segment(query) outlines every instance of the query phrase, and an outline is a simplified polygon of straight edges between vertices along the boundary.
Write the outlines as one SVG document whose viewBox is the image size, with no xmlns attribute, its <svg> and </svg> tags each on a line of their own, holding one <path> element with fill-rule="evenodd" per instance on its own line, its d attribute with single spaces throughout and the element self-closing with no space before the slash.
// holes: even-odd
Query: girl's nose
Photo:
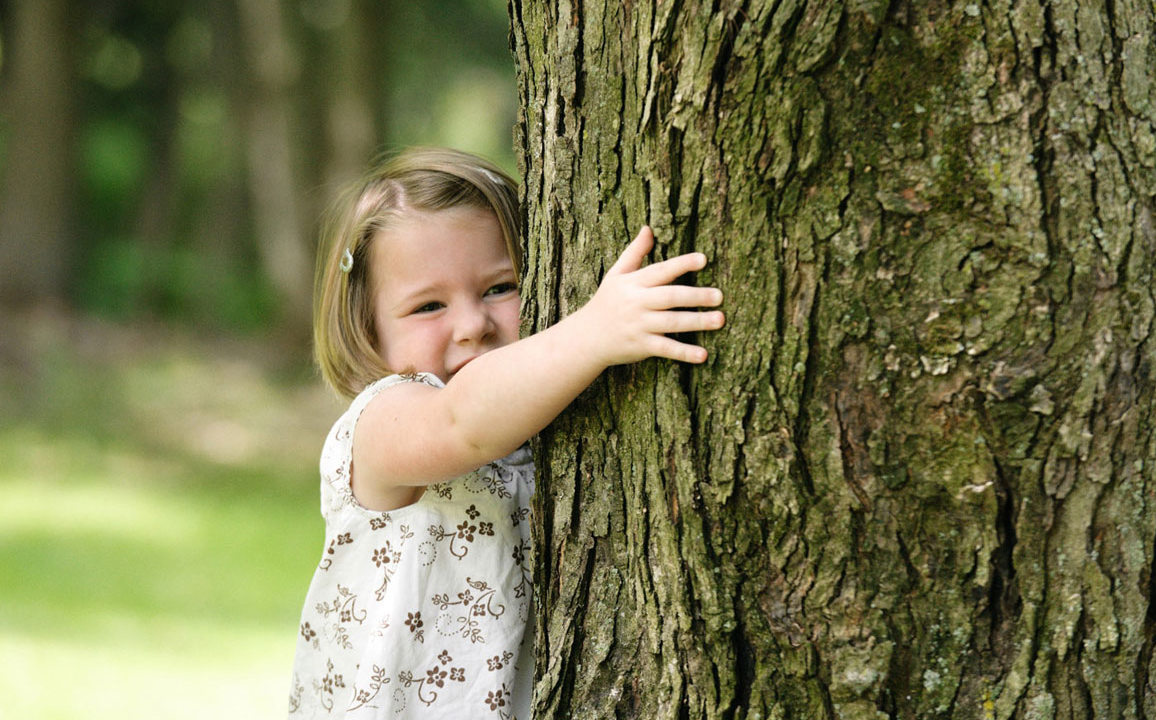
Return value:
<svg viewBox="0 0 1156 720">
<path fill-rule="evenodd" d="M 494 323 L 483 302 L 459 307 L 454 326 L 454 342 L 461 343 L 478 342 L 487 338 L 494 328 Z"/>
</svg>

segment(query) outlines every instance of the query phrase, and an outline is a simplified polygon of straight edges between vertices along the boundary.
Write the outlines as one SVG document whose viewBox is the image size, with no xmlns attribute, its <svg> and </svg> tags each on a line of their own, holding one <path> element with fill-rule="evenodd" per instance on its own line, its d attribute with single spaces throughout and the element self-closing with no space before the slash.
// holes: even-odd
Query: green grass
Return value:
<svg viewBox="0 0 1156 720">
<path fill-rule="evenodd" d="M 0 718 L 178 718 L 251 719 L 284 717 L 298 617 L 308 582 L 322 547 L 322 526 L 318 511 L 316 462 L 319 446 L 337 408 L 309 383 L 281 377 L 246 349 L 179 336 L 141 337 L 117 329 L 97 328 L 102 337 L 86 349 L 70 339 L 74 326 L 29 350 L 34 361 L 0 366 L 0 561 Z"/>
</svg>

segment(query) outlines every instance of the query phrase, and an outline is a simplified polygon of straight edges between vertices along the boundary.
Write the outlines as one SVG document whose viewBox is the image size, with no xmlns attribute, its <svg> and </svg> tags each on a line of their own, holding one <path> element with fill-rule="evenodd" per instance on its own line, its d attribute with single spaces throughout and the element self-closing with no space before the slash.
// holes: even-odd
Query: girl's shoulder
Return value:
<svg viewBox="0 0 1156 720">
<path fill-rule="evenodd" d="M 357 504 L 353 497 L 350 481 L 352 464 L 353 436 L 358 421 L 370 402 L 386 389 L 405 382 L 418 382 L 434 387 L 445 387 L 440 379 L 429 373 L 406 373 L 386 376 L 369 384 L 352 400 L 348 408 L 335 422 L 327 436 L 321 454 L 320 465 L 323 493 L 327 490 L 335 495 L 332 501 L 342 504 L 350 503 Z"/>
<path fill-rule="evenodd" d="M 418 382 L 434 387 L 443 388 L 444 384 L 438 377 L 430 373 L 415 373 L 393 374 L 379 379 L 366 386 L 352 401 L 349 407 L 335 424 L 333 434 L 339 429 L 347 428 L 351 436 L 352 430 L 366 408 L 373 399 L 384 390 L 393 386 L 408 382 Z"/>
<path fill-rule="evenodd" d="M 396 373 L 381 378 L 367 385 L 352 401 L 346 414 L 355 413 L 359 416 L 369 402 L 382 391 L 392 386 L 408 382 L 419 382 L 433 387 L 442 388 L 446 386 L 435 374 L 424 372 L 414 372 L 412 373 Z"/>
</svg>

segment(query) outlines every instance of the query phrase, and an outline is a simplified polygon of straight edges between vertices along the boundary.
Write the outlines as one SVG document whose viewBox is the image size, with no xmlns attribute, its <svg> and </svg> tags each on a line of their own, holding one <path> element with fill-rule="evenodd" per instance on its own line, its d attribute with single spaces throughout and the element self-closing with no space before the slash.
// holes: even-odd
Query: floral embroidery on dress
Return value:
<svg viewBox="0 0 1156 720">
<path fill-rule="evenodd" d="M 515 598 L 521 598 L 528 597 L 532 591 L 532 578 L 530 569 L 527 562 L 530 551 L 530 545 L 528 540 L 522 540 L 519 544 L 514 547 L 512 553 L 512 558 L 520 572 L 520 578 L 518 582 L 514 587 Z"/>
<path fill-rule="evenodd" d="M 320 603 L 317 607 L 318 612 L 327 617 L 332 614 L 337 614 L 340 623 L 363 622 L 367 615 L 366 611 L 357 607 L 357 596 L 346 587 L 338 583 L 337 588 L 338 595 L 330 604 Z"/>
<path fill-rule="evenodd" d="M 416 611 L 407 614 L 405 625 L 416 640 L 420 643 L 424 643 L 424 621 L 422 620 L 420 611 Z"/>
<path fill-rule="evenodd" d="M 382 576 L 382 582 L 375 592 L 376 600 L 382 600 L 400 562 L 401 558 L 401 551 L 393 547 L 388 539 L 383 546 L 373 551 L 372 561 L 380 571 Z"/>
<path fill-rule="evenodd" d="M 511 693 L 507 685 L 504 682 L 501 687 L 488 693 L 485 703 L 491 712 L 497 714 L 502 720 L 506 720 L 512 716 L 508 707 L 511 703 Z"/>
<path fill-rule="evenodd" d="M 377 697 L 382 687 L 390 682 L 385 669 L 377 665 L 373 665 L 369 683 L 367 688 L 358 688 L 354 685 L 353 695 L 349 710 L 354 710 L 366 706 Z"/>
<path fill-rule="evenodd" d="M 331 603 L 320 602 L 316 606 L 316 610 L 324 619 L 331 619 L 331 616 L 336 616 L 336 621 L 328 625 L 326 629 L 333 642 L 346 649 L 352 648 L 349 631 L 346 626 L 351 623 L 361 624 L 368 615 L 367 611 L 357 606 L 357 596 L 346 587 L 338 584 L 336 588 L 338 594 Z"/>
<path fill-rule="evenodd" d="M 502 669 L 513 659 L 513 652 L 505 651 L 500 654 L 487 659 L 487 667 L 490 672 L 494 672 Z"/>
<path fill-rule="evenodd" d="M 289 710 L 290 716 L 300 710 L 304 689 L 295 674 L 293 681 L 289 704 Z"/>
<path fill-rule="evenodd" d="M 337 551 L 338 547 L 353 544 L 353 539 L 351 533 L 347 532 L 336 536 L 331 540 L 326 552 L 326 556 L 320 564 L 321 569 L 327 570 L 332 566 L 333 558 Z"/>
<path fill-rule="evenodd" d="M 437 658 L 441 665 L 434 665 L 426 670 L 424 677 L 419 674 L 416 678 L 412 672 L 406 671 L 399 673 L 398 680 L 406 688 L 416 685 L 418 699 L 426 705 L 431 706 L 438 700 L 439 690 L 446 687 L 447 682 L 453 682 L 464 683 L 466 679 L 464 667 L 453 667 L 449 665 L 454 661 L 447 650 L 443 650 Z"/>
<path fill-rule="evenodd" d="M 332 660 L 327 660 L 327 674 L 319 681 L 314 681 L 314 688 L 318 691 L 322 705 L 327 711 L 333 709 L 334 705 L 334 694 L 336 689 L 345 687 L 344 680 L 342 674 L 334 674 L 335 666 Z"/>
<path fill-rule="evenodd" d="M 427 567 L 433 564 L 437 557 L 437 548 L 436 544 L 428 540 L 424 540 L 418 545 L 417 550 L 421 567 Z"/>
<path fill-rule="evenodd" d="M 433 604 L 444 612 L 435 619 L 435 625 L 440 633 L 445 636 L 456 635 L 469 639 L 471 643 L 485 643 L 486 639 L 482 626 L 481 618 L 499 618 L 505 613 L 506 607 L 497 600 L 496 590 L 480 579 L 476 581 L 466 577 L 466 584 L 476 592 L 476 596 L 469 588 L 456 594 L 457 600 L 451 600 L 448 594 L 437 594 L 432 597 Z M 455 612 L 446 612 L 455 607 L 459 609 Z"/>
<path fill-rule="evenodd" d="M 300 633 L 305 642 L 309 643 L 316 649 L 319 645 L 317 638 L 317 634 L 311 627 L 309 622 L 303 622 L 300 627 Z"/>
<path fill-rule="evenodd" d="M 504 478 L 497 472 L 481 472 L 475 471 L 466 477 L 464 485 L 473 492 L 488 492 L 495 495 L 499 498 L 505 499 L 513 497 L 508 485 L 508 480 Z"/>
<path fill-rule="evenodd" d="M 494 537 L 493 523 L 483 522 L 474 524 L 467 520 L 460 523 L 453 530 L 447 531 L 442 525 L 431 525 L 428 531 L 432 541 L 439 542 L 449 541 L 448 545 L 450 554 L 460 559 L 465 557 L 469 552 L 469 544 L 475 543 L 475 535 Z"/>
</svg>

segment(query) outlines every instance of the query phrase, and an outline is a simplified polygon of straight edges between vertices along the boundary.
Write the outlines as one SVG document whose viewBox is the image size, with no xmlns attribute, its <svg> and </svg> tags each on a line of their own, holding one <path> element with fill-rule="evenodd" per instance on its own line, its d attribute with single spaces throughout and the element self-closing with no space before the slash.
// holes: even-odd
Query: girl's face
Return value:
<svg viewBox="0 0 1156 720">
<path fill-rule="evenodd" d="M 497 220 L 492 211 L 463 207 L 433 212 L 407 211 L 400 219 L 374 238 L 371 254 L 371 277 L 374 296 L 374 316 L 380 354 L 387 367 L 396 372 L 430 372 L 447 383 L 463 366 L 484 353 L 518 340 L 520 299 L 515 271 Z"/>
</svg>

